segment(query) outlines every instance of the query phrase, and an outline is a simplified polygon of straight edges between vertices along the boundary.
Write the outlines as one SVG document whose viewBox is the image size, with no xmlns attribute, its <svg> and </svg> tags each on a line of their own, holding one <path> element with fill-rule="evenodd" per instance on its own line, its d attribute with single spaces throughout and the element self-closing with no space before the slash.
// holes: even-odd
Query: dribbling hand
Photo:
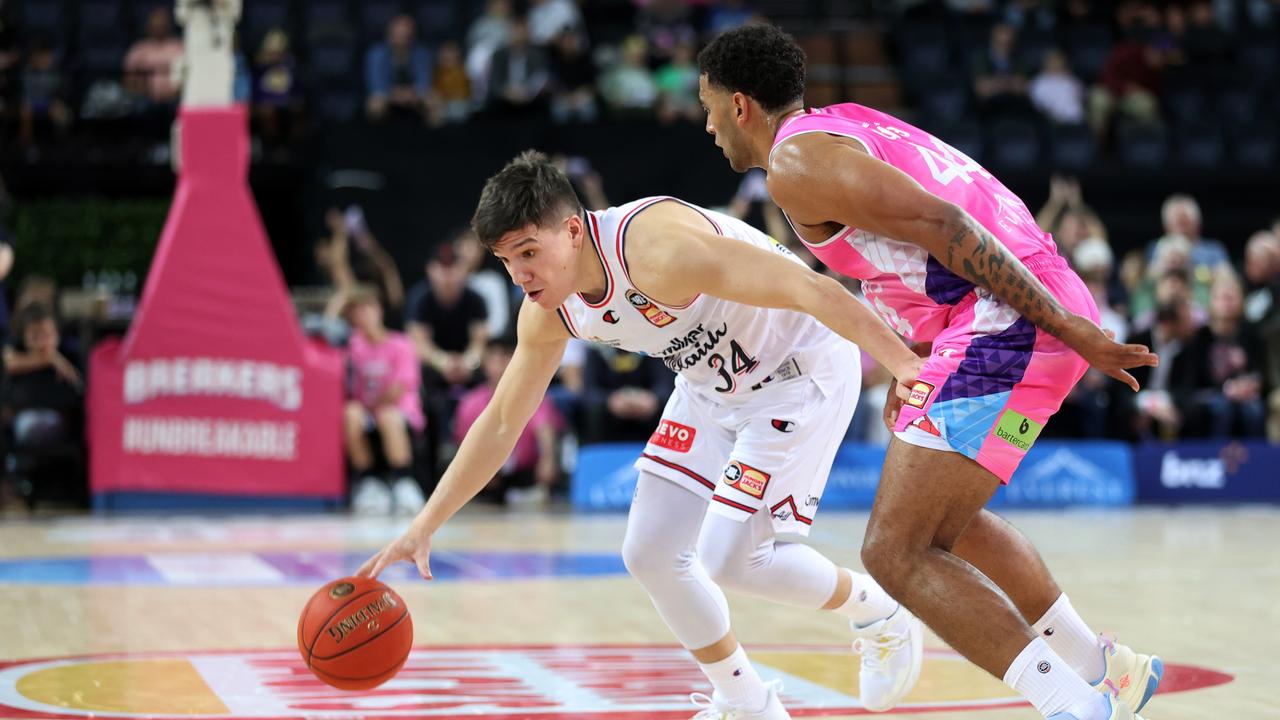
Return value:
<svg viewBox="0 0 1280 720">
<path fill-rule="evenodd" d="M 412 526 L 405 534 L 390 543 L 364 563 L 357 572 L 357 576 L 376 578 L 387 567 L 397 562 L 404 561 L 413 562 L 417 567 L 422 579 L 429 580 L 433 577 L 429 566 L 430 536 L 419 536 Z"/>
</svg>

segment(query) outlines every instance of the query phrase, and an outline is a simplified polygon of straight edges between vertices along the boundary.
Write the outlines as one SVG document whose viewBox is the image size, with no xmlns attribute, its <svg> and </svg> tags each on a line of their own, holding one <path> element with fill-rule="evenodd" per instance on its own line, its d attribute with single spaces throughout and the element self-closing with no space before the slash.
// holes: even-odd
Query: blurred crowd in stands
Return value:
<svg viewBox="0 0 1280 720">
<path fill-rule="evenodd" d="M 236 98 L 251 105 L 256 138 L 267 146 L 285 144 L 330 123 L 410 121 L 430 127 L 465 121 L 477 115 L 550 118 L 556 122 L 592 122 L 603 117 L 654 117 L 663 122 L 702 122 L 697 90 L 696 50 L 723 30 L 769 17 L 784 23 L 814 55 L 810 74 L 823 99 L 858 96 L 858 80 L 829 83 L 880 62 L 905 99 L 908 115 L 981 162 L 1027 168 L 1049 160 L 1057 169 L 1078 170 L 1105 156 L 1133 166 L 1268 167 L 1276 159 L 1280 69 L 1280 4 L 1273 0 L 886 0 L 866 4 L 879 12 L 860 18 L 827 18 L 828 3 L 797 0 L 254 0 L 246 2 L 237 40 Z M 181 74 L 182 41 L 163 0 L 2 0 L 0 4 L 0 124 L 30 158 L 78 123 L 159 132 L 172 116 Z M 849 22 L 861 22 L 892 41 L 832 55 L 829 50 L 848 36 Z"/>
</svg>

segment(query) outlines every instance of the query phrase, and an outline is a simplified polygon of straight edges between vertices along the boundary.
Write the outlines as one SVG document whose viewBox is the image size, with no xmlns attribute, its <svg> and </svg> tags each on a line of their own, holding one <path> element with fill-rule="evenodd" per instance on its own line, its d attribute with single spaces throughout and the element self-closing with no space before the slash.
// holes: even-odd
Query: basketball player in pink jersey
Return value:
<svg viewBox="0 0 1280 720">
<path fill-rule="evenodd" d="M 962 654 L 1024 695 L 1044 716 L 1058 720 L 1131 720 L 1156 690 L 1162 671 L 1160 660 L 1098 638 L 1074 610 L 1029 542 L 1008 524 L 983 508 L 999 485 L 1005 483 L 1074 384 L 1090 364 L 1138 389 L 1126 368 L 1157 364 L 1147 347 L 1117 344 L 1096 325 L 1098 313 L 1083 283 L 1057 255 L 1052 238 L 1038 228 L 1022 202 L 981 166 L 939 139 L 896 118 L 857 104 L 804 108 L 805 57 L 790 37 L 770 25 L 751 25 L 722 34 L 700 53 L 700 96 L 708 115 L 706 128 L 736 171 L 765 168 L 769 191 L 806 245 L 831 268 L 861 280 L 868 301 L 928 359 L 903 403 L 891 397 L 885 415 L 894 432 L 862 551 L 863 563 L 880 584 Z"/>
<path fill-rule="evenodd" d="M 783 246 L 739 220 L 667 197 L 647 198 L 600 211 L 584 211 L 566 176 L 538 153 L 524 153 L 486 183 L 472 224 L 479 238 L 505 265 L 527 296 L 519 314 L 517 349 L 488 406 L 470 429 L 434 493 L 407 532 L 360 568 L 373 576 L 389 563 L 411 559 L 428 578 L 431 536 L 490 480 L 509 454 L 556 372 L 569 337 L 660 357 L 678 376 L 660 423 L 635 465 L 639 475 L 622 550 L 623 559 L 678 640 L 690 650 L 715 689 L 713 697 L 698 696 L 698 720 L 787 720 L 776 685 L 764 684 L 735 638 L 721 587 L 797 607 L 832 610 L 849 618 L 861 656 L 860 701 L 871 710 L 889 709 L 913 688 L 921 668 L 923 627 L 866 575 L 840 567 L 804 543 L 775 541 L 776 533 L 807 535 L 859 394 L 860 360 L 855 340 L 909 388 L 923 362 L 877 316 L 834 280 L 813 272 Z"/>
</svg>

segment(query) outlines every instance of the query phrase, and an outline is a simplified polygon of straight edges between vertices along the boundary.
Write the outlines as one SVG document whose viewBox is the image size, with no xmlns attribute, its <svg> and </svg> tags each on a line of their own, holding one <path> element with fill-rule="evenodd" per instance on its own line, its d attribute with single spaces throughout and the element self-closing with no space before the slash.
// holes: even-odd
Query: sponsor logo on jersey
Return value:
<svg viewBox="0 0 1280 720">
<path fill-rule="evenodd" d="M 1028 450 L 1034 443 L 1043 428 L 1042 424 L 1030 419 L 1014 410 L 1008 408 L 1002 415 L 994 430 L 996 436 L 1023 451 Z"/>
<path fill-rule="evenodd" d="M 620 319 L 616 312 L 613 310 L 607 310 L 603 315 L 603 320 L 610 324 L 617 324 Z"/>
<path fill-rule="evenodd" d="M 935 386 L 927 382 L 921 381 L 916 381 L 911 388 L 907 404 L 917 408 L 923 408 L 927 403 L 935 389 Z"/>
<path fill-rule="evenodd" d="M 794 431 L 795 423 L 792 421 L 776 419 L 772 419 L 771 422 L 772 427 L 782 433 L 790 433 Z"/>
<path fill-rule="evenodd" d="M 727 467 L 724 474 L 728 485 L 756 498 L 763 498 L 771 475 L 739 461 L 731 461 Z"/>
<path fill-rule="evenodd" d="M 658 307 L 649 299 L 637 291 L 633 290 L 628 290 L 625 295 L 629 303 L 646 318 L 649 323 L 661 328 L 675 322 L 677 318 Z"/>
<path fill-rule="evenodd" d="M 679 423 L 663 419 L 650 438 L 650 443 L 680 453 L 685 453 L 690 450 L 696 434 L 696 429 Z"/>
<path fill-rule="evenodd" d="M 719 328 L 714 328 L 709 331 L 701 324 L 684 335 L 673 339 L 661 353 L 665 365 L 674 372 L 678 373 L 684 370 L 694 367 L 703 361 L 718 345 L 719 341 L 728 334 L 727 323 L 723 323 Z"/>
</svg>

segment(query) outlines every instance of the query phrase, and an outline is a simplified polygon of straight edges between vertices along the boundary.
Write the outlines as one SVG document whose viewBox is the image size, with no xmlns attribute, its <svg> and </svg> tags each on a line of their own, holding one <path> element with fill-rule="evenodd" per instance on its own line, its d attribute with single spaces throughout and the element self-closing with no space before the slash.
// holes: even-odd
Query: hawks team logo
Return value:
<svg viewBox="0 0 1280 720">
<path fill-rule="evenodd" d="M 763 498 L 771 475 L 739 461 L 732 461 L 725 470 L 725 478 L 728 485 L 756 498 Z"/>
<path fill-rule="evenodd" d="M 620 319 L 617 314 L 614 310 L 607 310 L 603 315 L 603 320 L 610 324 L 617 324 Z"/>
<path fill-rule="evenodd" d="M 625 295 L 629 303 L 645 317 L 647 321 L 658 327 L 664 327 L 674 322 L 677 318 L 658 307 L 644 295 L 634 290 L 628 290 Z"/>
<path fill-rule="evenodd" d="M 935 386 L 927 382 L 921 381 L 916 381 L 913 385 L 911 389 L 907 404 L 917 408 L 924 408 L 935 389 Z"/>
</svg>

